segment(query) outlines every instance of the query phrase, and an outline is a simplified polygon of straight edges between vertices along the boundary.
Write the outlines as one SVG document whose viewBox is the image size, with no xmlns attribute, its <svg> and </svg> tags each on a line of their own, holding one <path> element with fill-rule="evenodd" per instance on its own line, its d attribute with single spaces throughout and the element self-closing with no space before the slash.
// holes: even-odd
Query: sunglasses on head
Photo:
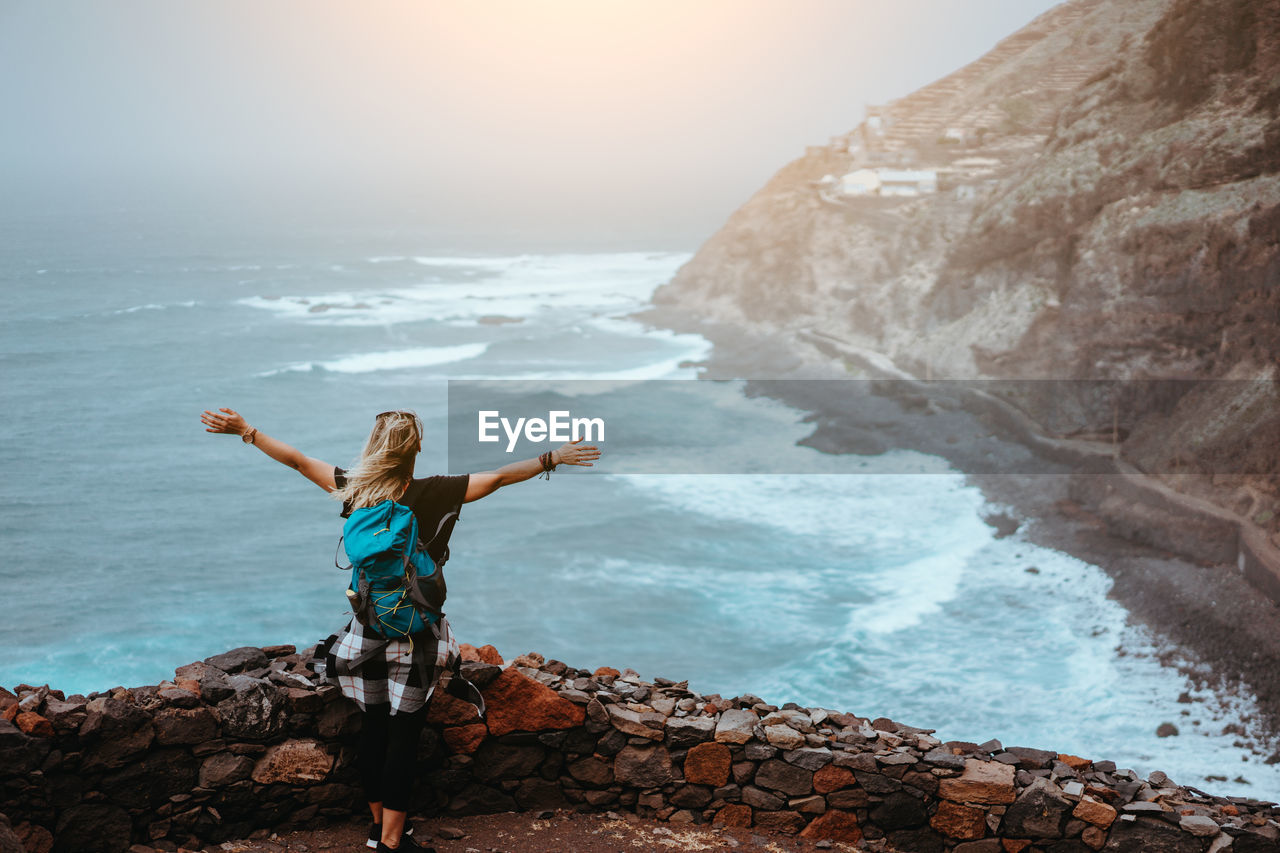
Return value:
<svg viewBox="0 0 1280 853">
<path fill-rule="evenodd" d="M 399 410 L 380 412 L 374 419 L 381 419 L 388 416 L 395 415 L 399 415 L 407 417 L 416 417 L 413 413 Z"/>
</svg>

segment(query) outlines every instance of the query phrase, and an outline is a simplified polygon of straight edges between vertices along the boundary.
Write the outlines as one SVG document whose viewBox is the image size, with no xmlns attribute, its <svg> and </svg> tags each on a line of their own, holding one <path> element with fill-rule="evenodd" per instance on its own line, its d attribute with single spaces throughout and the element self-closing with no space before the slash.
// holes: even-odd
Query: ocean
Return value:
<svg viewBox="0 0 1280 853">
<path fill-rule="evenodd" d="M 407 235 L 365 243 L 319 234 L 209 248 L 195 236 L 141 232 L 124 220 L 72 241 L 52 229 L 6 227 L 0 271 L 8 310 L 1 316 L 0 537 L 7 618 L 0 625 L 0 684 L 47 683 L 70 693 L 155 683 L 181 665 L 236 646 L 314 642 L 343 623 L 345 576 L 331 564 L 340 525 L 337 506 L 315 486 L 232 437 L 205 434 L 198 419 L 203 408 L 234 407 L 258 428 L 334 465 L 352 462 L 377 411 L 409 407 L 421 413 L 428 433 L 417 475 L 443 471 L 448 379 L 693 380 L 711 345 L 699 336 L 654 330 L 630 318 L 689 256 L 667 251 L 485 253 L 481 234 L 464 242 Z M 645 677 L 688 679 L 692 689 L 885 716 L 956 739 L 1050 748 L 1170 777 L 1214 792 L 1279 799 L 1280 767 L 1239 746 L 1234 726 L 1252 726 L 1252 700 L 1192 688 L 1176 669 L 1160 665 L 1161 647 L 1107 596 L 1110 582 L 1103 570 L 1015 535 L 998 540 L 982 515 L 996 510 L 944 460 L 900 450 L 880 469 L 857 457 L 826 457 L 811 466 L 829 474 L 611 474 L 608 442 L 597 472 L 559 471 L 466 505 L 452 541 L 447 612 L 462 642 L 494 644 L 508 658 L 531 649 L 578 667 L 633 667 Z M 804 413 L 737 392 L 719 415 L 762 423 L 777 454 L 806 455 Z M 1154 730 L 1166 720 L 1180 735 L 1159 739 Z M 510 461 L 495 445 L 492 468 Z"/>
</svg>

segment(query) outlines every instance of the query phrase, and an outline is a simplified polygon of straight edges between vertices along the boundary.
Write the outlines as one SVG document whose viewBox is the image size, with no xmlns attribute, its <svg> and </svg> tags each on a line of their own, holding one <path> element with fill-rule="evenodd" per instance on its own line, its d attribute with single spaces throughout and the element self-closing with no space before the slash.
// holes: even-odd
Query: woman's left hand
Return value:
<svg viewBox="0 0 1280 853">
<path fill-rule="evenodd" d="M 201 420 L 206 427 L 206 432 L 242 435 L 250 428 L 240 414 L 229 408 L 221 408 L 218 410 L 221 414 L 206 410 L 202 413 Z"/>
<path fill-rule="evenodd" d="M 554 452 L 552 460 L 554 464 L 562 464 L 591 467 L 594 461 L 601 456 L 601 451 L 594 445 L 580 445 L 584 439 L 580 438 L 564 444 Z"/>
</svg>

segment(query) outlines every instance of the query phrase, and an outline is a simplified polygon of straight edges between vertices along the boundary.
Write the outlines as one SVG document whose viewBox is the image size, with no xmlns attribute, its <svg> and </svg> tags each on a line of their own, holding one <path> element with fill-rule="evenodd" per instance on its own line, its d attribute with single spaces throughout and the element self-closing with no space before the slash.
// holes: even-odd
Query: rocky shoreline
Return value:
<svg viewBox="0 0 1280 853">
<path fill-rule="evenodd" d="M 958 398 L 924 398 L 920 393 L 893 386 L 839 396 L 824 382 L 860 378 L 910 378 L 885 357 L 860 352 L 858 364 L 847 363 L 836 345 L 816 346 L 806 327 L 780 331 L 705 323 L 666 307 L 639 314 L 636 318 L 662 328 L 705 335 L 713 344 L 713 353 L 701 367 L 703 379 L 766 378 L 748 383 L 749 393 L 759 393 L 806 412 L 814 430 L 802 443 L 831 454 L 875 454 L 906 448 L 947 459 L 997 507 L 1006 533 L 1019 529 L 1033 543 L 1066 553 L 1104 569 L 1114 582 L 1110 595 L 1167 647 L 1161 661 L 1177 668 L 1197 687 L 1232 696 L 1255 696 L 1260 714 L 1241 734 L 1237 745 L 1265 763 L 1280 761 L 1280 605 L 1264 585 L 1271 572 L 1248 577 L 1236 563 L 1235 530 L 1216 513 L 1167 512 L 1143 505 L 1142 495 L 1130 495 L 1123 501 L 1107 500 L 1106 485 L 1121 479 L 1107 474 L 1072 478 L 1081 468 L 1064 456 L 1046 453 L 1023 424 L 1014 425 Z M 1241 771 L 1223 767 L 1228 779 Z"/>
<path fill-rule="evenodd" d="M 1280 851 L 1280 813 L 1273 803 L 1210 794 L 1153 772 L 1146 780 L 1110 761 L 1027 747 L 940 741 L 928 730 L 826 709 L 770 705 L 753 696 L 699 695 L 680 682 L 605 667 L 589 672 L 531 653 L 506 664 L 492 647 L 467 647 L 464 672 L 486 695 L 488 718 L 479 720 L 472 706 L 445 695 L 434 698 L 420 750 L 421 779 L 413 811 L 431 817 L 521 811 L 623 811 L 673 824 L 747 827 L 855 849 L 972 853 L 1106 851 Z M 349 822 L 361 809 L 352 748 L 360 716 L 331 685 L 317 684 L 306 664 L 308 653 L 279 647 L 238 649 L 178 668 L 172 682 L 70 698 L 46 686 L 0 692 L 0 813 L 0 849 L 8 851 L 103 851 L 195 849 L 270 831 L 282 833 L 328 821 Z"/>
</svg>

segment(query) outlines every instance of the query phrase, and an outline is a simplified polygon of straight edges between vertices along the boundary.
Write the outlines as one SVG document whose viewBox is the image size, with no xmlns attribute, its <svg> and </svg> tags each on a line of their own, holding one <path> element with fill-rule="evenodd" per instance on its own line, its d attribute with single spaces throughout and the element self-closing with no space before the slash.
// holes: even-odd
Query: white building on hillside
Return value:
<svg viewBox="0 0 1280 853">
<path fill-rule="evenodd" d="M 937 172 L 933 170 L 905 170 L 885 168 L 872 169 L 864 168 L 847 173 L 840 178 L 840 192 L 846 196 L 913 196 L 937 192 Z"/>
<path fill-rule="evenodd" d="M 879 195 L 884 196 L 913 196 L 937 192 L 937 174 L 935 170 L 900 170 L 883 168 L 876 171 L 880 181 Z"/>
</svg>

